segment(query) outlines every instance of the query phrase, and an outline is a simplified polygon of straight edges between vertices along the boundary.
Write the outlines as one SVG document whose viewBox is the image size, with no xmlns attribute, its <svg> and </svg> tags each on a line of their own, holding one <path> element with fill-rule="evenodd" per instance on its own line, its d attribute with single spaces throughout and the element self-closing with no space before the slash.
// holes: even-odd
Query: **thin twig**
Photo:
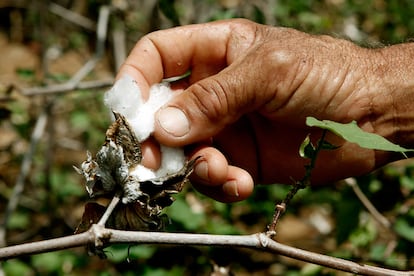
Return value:
<svg viewBox="0 0 414 276">
<path fill-rule="evenodd" d="M 79 85 L 84 78 L 95 68 L 97 63 L 99 62 L 103 55 L 105 47 L 105 43 L 107 36 L 107 32 L 109 20 L 109 16 L 111 11 L 111 7 L 107 6 L 101 6 L 99 13 L 98 22 L 96 29 L 97 40 L 95 53 L 93 57 L 88 60 L 76 73 L 68 82 L 61 84 L 44 86 L 38 87 L 34 87 L 26 89 L 22 89 L 22 94 L 29 96 L 43 94 L 47 94 L 59 92 L 64 92 L 71 91 L 77 89 L 83 89 Z M 107 85 L 107 81 L 102 81 L 106 87 Z M 113 85 L 113 80 L 112 80 L 109 85 Z M 96 85 L 96 80 L 94 84 Z M 101 85 L 103 83 L 98 83 Z"/>
<path fill-rule="evenodd" d="M 120 201 L 121 197 L 121 193 L 117 192 L 119 193 L 116 193 L 109 204 L 104 213 L 97 224 L 101 226 L 105 226 L 106 223 L 112 213 Z"/>
<path fill-rule="evenodd" d="M 95 52 L 97 57 L 102 57 L 104 53 L 105 47 L 105 43 L 107 36 L 108 25 L 109 21 L 109 17 L 112 10 L 112 7 L 103 5 L 102 7 L 101 5 L 99 12 L 98 23 L 96 31 L 97 37 L 97 43 Z"/>
<path fill-rule="evenodd" d="M 46 94 L 63 93 L 78 90 L 98 89 L 112 86 L 115 79 L 111 78 L 104 80 L 97 80 L 80 82 L 76 84 L 71 83 L 57 84 L 40 87 L 22 88 L 21 90 L 23 95 L 28 96 L 33 96 Z"/>
<path fill-rule="evenodd" d="M 78 25 L 86 29 L 91 31 L 95 31 L 96 27 L 96 23 L 88 18 L 54 3 L 50 3 L 49 6 L 49 11 L 63 18 L 68 21 Z"/>
<path fill-rule="evenodd" d="M 76 235 L 43 241 L 24 244 L 4 248 L 0 248 L 0 260 L 15 258 L 24 255 L 41 253 L 94 244 L 106 246 L 113 244 L 127 243 L 144 244 L 166 244 L 196 246 L 226 246 L 247 248 L 270 252 L 273 253 L 335 269 L 360 275 L 371 275 L 380 276 L 384 275 L 407 276 L 414 275 L 414 271 L 400 271 L 371 266 L 307 251 L 279 243 L 271 239 L 264 233 L 259 233 L 248 235 L 221 235 L 199 234 L 173 233 L 133 231 L 127 231 L 108 229 L 94 224 L 89 231 Z"/>
<path fill-rule="evenodd" d="M 348 178 L 344 180 L 346 184 L 350 186 L 360 201 L 365 207 L 376 221 L 382 226 L 386 229 L 390 229 L 392 224 L 391 223 L 388 219 L 381 214 L 372 203 L 366 196 L 359 187 L 355 179 L 356 178 Z"/>
</svg>

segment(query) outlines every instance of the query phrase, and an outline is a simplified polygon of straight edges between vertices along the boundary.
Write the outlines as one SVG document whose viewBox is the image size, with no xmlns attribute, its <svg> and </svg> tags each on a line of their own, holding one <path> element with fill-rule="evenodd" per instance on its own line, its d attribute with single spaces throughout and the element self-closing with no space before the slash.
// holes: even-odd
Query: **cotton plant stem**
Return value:
<svg viewBox="0 0 414 276">
<path fill-rule="evenodd" d="M 105 226 L 106 223 L 112 213 L 120 201 L 122 193 L 119 192 L 115 194 L 108 206 L 101 218 L 97 224 L 101 226 Z"/>
<path fill-rule="evenodd" d="M 71 248 L 84 246 L 93 241 L 93 236 L 88 232 L 84 232 L 79 234 L 53 239 L 40 241 L 29 243 L 22 244 L 0 248 L 0 260 L 3 260 L 20 257 L 20 256 L 36 254 L 61 250 Z"/>
<path fill-rule="evenodd" d="M 307 251 L 279 243 L 268 237 L 266 233 L 259 233 L 248 235 L 221 235 L 199 234 L 173 233 L 133 231 L 128 231 L 109 229 L 103 227 L 96 224 L 87 231 L 83 233 L 71 236 L 48 240 L 0 248 L 0 260 L 4 260 L 30 254 L 35 254 L 94 244 L 100 246 L 105 246 L 124 243 L 129 244 L 164 244 L 194 246 L 227 246 L 253 249 L 277 254 L 289 257 L 295 259 L 355 274 L 362 275 L 383 276 L 387 275 L 404 276 L 414 275 L 414 271 L 400 271 L 371 266 Z"/>
</svg>

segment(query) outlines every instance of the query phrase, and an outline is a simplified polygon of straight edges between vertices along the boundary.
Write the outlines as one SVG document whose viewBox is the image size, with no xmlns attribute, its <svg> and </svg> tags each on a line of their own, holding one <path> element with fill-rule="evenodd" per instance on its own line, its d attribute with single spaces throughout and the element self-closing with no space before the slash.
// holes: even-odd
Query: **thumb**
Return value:
<svg viewBox="0 0 414 276">
<path fill-rule="evenodd" d="M 182 146 L 207 139 L 217 134 L 227 125 L 234 122 L 247 111 L 247 102 L 252 108 L 251 101 L 251 96 L 247 91 L 255 91 L 246 88 L 244 82 L 237 79 L 239 74 L 230 74 L 223 71 L 218 74 L 202 80 L 198 81 L 176 96 L 156 113 L 154 137 L 162 144 L 170 146 Z"/>
</svg>

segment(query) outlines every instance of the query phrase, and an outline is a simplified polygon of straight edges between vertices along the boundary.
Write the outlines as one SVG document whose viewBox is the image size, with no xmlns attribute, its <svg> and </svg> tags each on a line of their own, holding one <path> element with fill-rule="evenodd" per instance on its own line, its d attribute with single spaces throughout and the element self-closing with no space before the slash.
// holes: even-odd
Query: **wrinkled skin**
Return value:
<svg viewBox="0 0 414 276">
<path fill-rule="evenodd" d="M 404 146 L 412 146 L 411 114 L 409 105 L 414 99 L 413 83 L 407 76 L 414 76 L 411 62 L 414 56 L 413 46 L 408 43 L 377 49 L 364 49 L 348 41 L 326 36 L 314 36 L 291 29 L 266 26 L 240 19 L 186 26 L 150 33 L 139 40 L 120 70 L 118 77 L 129 73 L 145 93 L 151 85 L 165 78 L 180 75 L 191 69 L 191 76 L 174 84 L 177 96 L 157 112 L 154 139 L 143 145 L 144 164 L 155 168 L 159 165 L 160 155 L 157 142 L 170 146 L 186 146 L 190 158 L 203 156 L 196 165 L 192 180 L 197 189 L 218 200 L 225 202 L 239 201 L 250 195 L 255 183 L 289 183 L 302 177 L 304 161 L 298 155 L 299 145 L 309 132 L 315 140 L 319 137 L 320 131 L 305 127 L 305 118 L 309 116 L 345 123 L 355 119 L 365 131 L 374 132 Z M 328 141 L 342 147 L 334 151 L 324 152 L 318 160 L 312 183 L 325 183 L 343 178 L 367 173 L 402 156 L 362 149 L 329 134 Z M 167 131 L 163 125 L 176 127 Z"/>
</svg>

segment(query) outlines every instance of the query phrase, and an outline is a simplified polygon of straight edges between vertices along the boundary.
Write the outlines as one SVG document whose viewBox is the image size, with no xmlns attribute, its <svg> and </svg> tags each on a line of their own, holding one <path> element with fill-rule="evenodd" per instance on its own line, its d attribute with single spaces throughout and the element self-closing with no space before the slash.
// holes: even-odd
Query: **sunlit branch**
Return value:
<svg viewBox="0 0 414 276">
<path fill-rule="evenodd" d="M 30 254 L 35 254 L 82 246 L 91 245 L 102 247 L 120 243 L 135 244 L 162 244 L 196 246 L 226 246 L 247 248 L 274 253 L 299 260 L 320 265 L 331 268 L 360 275 L 373 275 L 377 276 L 386 275 L 406 276 L 413 275 L 414 271 L 401 271 L 386 269 L 358 263 L 325 255 L 319 254 L 282 244 L 271 239 L 264 233 L 259 233 L 248 235 L 221 235 L 199 234 L 173 233 L 132 231 L 108 229 L 96 224 L 86 232 L 71 236 L 48 240 L 0 248 L 0 260 L 4 260 Z"/>
</svg>

